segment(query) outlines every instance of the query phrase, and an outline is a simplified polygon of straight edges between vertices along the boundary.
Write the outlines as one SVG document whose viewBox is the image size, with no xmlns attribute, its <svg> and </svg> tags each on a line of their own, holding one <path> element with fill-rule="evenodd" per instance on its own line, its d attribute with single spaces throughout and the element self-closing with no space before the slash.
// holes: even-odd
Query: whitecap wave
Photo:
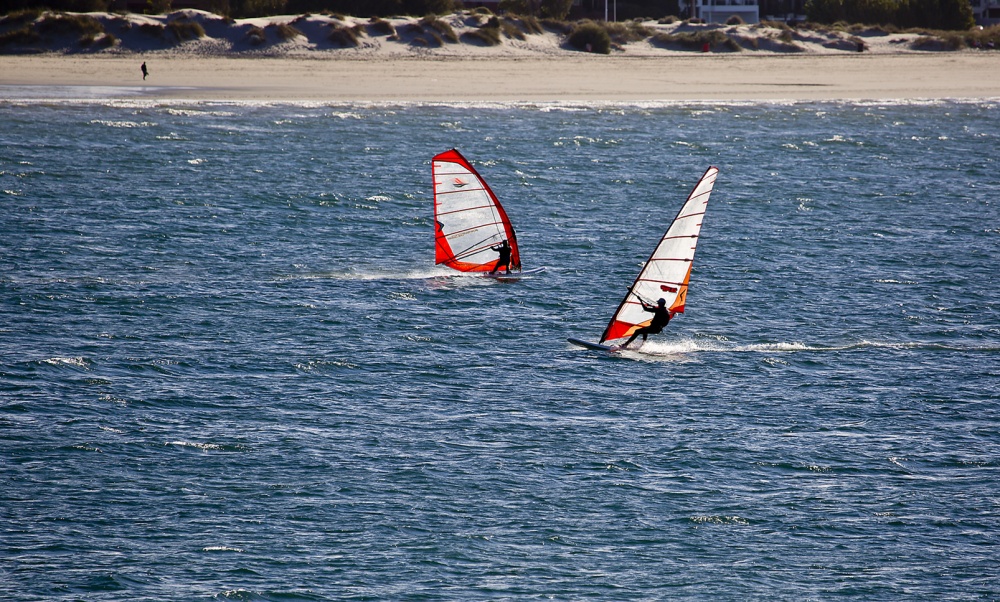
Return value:
<svg viewBox="0 0 1000 602">
<path fill-rule="evenodd" d="M 88 369 L 90 365 L 90 361 L 83 357 L 53 357 L 39 360 L 39 363 L 58 366 L 70 366 L 80 368 Z"/>
</svg>

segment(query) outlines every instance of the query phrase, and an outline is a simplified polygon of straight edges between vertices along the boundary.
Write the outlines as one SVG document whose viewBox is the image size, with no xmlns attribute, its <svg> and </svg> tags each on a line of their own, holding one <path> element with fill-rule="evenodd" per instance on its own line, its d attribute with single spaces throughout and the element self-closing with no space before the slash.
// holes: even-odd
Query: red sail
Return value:
<svg viewBox="0 0 1000 602">
<path fill-rule="evenodd" d="M 434 190 L 435 246 L 436 262 L 460 271 L 490 271 L 496 267 L 499 256 L 497 249 L 505 239 L 511 247 L 510 270 L 520 270 L 521 265 L 515 232 L 506 213 L 493 192 L 471 164 L 455 149 L 435 155 L 432 162 Z"/>
</svg>

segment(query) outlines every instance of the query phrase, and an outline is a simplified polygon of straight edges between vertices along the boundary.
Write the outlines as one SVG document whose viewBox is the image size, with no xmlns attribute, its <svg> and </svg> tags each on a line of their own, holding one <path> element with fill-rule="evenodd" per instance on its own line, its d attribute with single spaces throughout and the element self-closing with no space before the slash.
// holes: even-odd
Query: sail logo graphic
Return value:
<svg viewBox="0 0 1000 602">
<path fill-rule="evenodd" d="M 455 188 L 462 188 L 470 184 L 469 183 L 469 182 L 464 181 L 460 178 L 455 177 L 453 181 L 453 184 Z"/>
</svg>

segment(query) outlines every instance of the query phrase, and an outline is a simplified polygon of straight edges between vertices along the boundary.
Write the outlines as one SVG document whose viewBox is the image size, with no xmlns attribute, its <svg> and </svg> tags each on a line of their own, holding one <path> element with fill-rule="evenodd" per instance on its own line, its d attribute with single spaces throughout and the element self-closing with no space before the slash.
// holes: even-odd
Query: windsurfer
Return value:
<svg viewBox="0 0 1000 602">
<path fill-rule="evenodd" d="M 506 274 L 510 274 L 511 247 L 505 238 L 499 245 L 491 246 L 491 250 L 498 252 L 499 258 L 495 266 L 490 273 L 492 274 L 497 272 L 501 267 L 505 268 Z"/>
<path fill-rule="evenodd" d="M 667 325 L 671 319 L 673 314 L 667 309 L 665 299 L 660 298 L 656 306 L 648 304 L 644 301 L 640 300 L 643 309 L 648 312 L 653 313 L 654 315 L 649 325 L 641 328 L 636 329 L 627 342 L 617 348 L 620 349 L 627 348 L 640 334 L 645 343 L 648 334 L 659 334 Z"/>
</svg>

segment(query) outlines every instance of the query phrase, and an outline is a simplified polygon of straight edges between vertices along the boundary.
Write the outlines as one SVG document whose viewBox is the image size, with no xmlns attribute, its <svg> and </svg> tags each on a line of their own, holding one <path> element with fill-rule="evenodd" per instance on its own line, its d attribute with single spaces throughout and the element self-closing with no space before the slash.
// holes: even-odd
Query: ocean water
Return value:
<svg viewBox="0 0 1000 602">
<path fill-rule="evenodd" d="M 7 600 L 998 600 L 1000 596 L 1000 108 L 998 102 L 533 104 L 331 104 L 116 101 L 95 99 L 0 101 L 0 598 Z M 452 146 L 467 156 L 496 191 L 517 228 L 525 268 L 546 266 L 546 272 L 512 283 L 455 274 L 434 265 L 429 159 Z M 571 347 L 566 336 L 595 340 L 694 183 L 710 164 L 721 169 L 702 232 L 686 311 L 637 353 L 602 354 Z"/>
</svg>

